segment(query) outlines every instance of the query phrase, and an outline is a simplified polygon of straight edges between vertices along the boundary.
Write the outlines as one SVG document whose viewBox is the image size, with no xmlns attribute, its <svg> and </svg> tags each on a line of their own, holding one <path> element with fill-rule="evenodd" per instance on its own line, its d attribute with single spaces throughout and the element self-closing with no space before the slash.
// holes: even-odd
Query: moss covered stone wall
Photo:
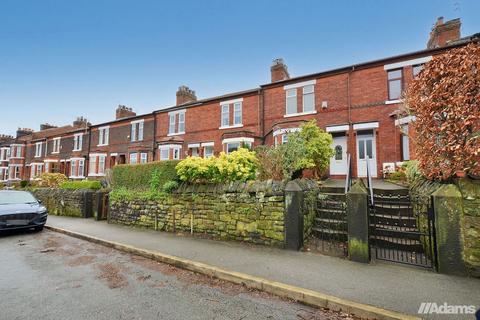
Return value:
<svg viewBox="0 0 480 320">
<path fill-rule="evenodd" d="M 284 224 L 285 206 L 284 187 L 283 183 L 268 181 L 270 182 L 236 183 L 213 185 L 183 185 L 174 193 L 158 200 L 123 200 L 119 199 L 110 202 L 110 218 L 111 222 L 172 232 L 177 231 L 202 235 L 223 240 L 233 240 L 277 246 L 281 247 L 284 243 Z"/>
<path fill-rule="evenodd" d="M 460 227 L 463 246 L 462 256 L 468 271 L 472 275 L 476 277 L 480 277 L 480 180 L 474 180 L 466 178 L 458 180 L 456 183 L 462 195 L 463 215 L 460 220 Z"/>
<path fill-rule="evenodd" d="M 38 199 L 42 201 L 43 205 L 47 207 L 49 214 L 55 215 L 79 217 L 86 217 L 87 212 L 93 212 L 93 207 L 96 203 L 95 199 L 96 195 L 95 191 L 86 189 L 78 189 L 80 190 L 68 189 L 41 188 L 32 190 L 31 193 Z M 85 200 L 85 193 L 92 193 L 92 200 L 89 208 L 87 208 Z"/>
</svg>

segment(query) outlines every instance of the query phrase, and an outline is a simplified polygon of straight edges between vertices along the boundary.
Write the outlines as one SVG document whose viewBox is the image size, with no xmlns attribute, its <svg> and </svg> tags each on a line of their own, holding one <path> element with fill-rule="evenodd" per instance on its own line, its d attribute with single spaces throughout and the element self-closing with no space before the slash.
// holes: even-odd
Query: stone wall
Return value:
<svg viewBox="0 0 480 320">
<path fill-rule="evenodd" d="M 95 211 L 94 207 L 96 203 L 96 191 L 85 189 L 74 190 L 70 189 L 39 188 L 31 190 L 31 193 L 47 207 L 49 214 L 55 215 L 79 217 L 89 217 Z M 91 202 L 87 202 L 87 196 L 91 196 Z"/>
<path fill-rule="evenodd" d="M 463 215 L 460 220 L 460 228 L 463 246 L 462 256 L 466 266 L 468 273 L 476 277 L 480 277 L 480 180 L 474 180 L 466 178 L 457 180 L 456 184 L 462 194 Z"/>
<path fill-rule="evenodd" d="M 161 199 L 152 201 L 132 200 L 124 200 L 110 201 L 109 221 L 128 225 L 137 226 L 171 232 L 181 232 L 223 240 L 232 240 L 283 247 L 285 239 L 285 185 L 280 182 L 266 182 L 238 183 L 207 185 L 181 185 L 176 192 Z M 310 185 L 304 181 L 303 185 Z"/>
</svg>

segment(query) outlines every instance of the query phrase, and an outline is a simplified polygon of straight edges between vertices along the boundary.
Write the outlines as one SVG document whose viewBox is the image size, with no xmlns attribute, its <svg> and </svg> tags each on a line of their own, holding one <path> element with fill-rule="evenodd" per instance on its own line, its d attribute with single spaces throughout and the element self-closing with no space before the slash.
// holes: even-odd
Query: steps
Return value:
<svg viewBox="0 0 480 320">
<path fill-rule="evenodd" d="M 337 242 L 346 242 L 348 237 L 347 231 L 346 210 L 346 196 L 344 193 L 344 189 L 339 187 L 326 187 L 324 186 L 320 188 L 320 193 L 317 202 L 316 216 L 314 220 L 313 231 L 314 236 L 318 239 L 323 240 Z"/>
</svg>

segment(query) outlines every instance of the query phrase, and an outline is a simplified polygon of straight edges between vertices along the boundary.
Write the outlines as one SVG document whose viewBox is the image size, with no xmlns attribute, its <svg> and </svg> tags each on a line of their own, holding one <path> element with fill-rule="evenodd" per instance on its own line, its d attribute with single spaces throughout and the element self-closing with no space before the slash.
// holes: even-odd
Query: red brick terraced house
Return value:
<svg viewBox="0 0 480 320">
<path fill-rule="evenodd" d="M 154 114 L 138 115 L 130 108 L 122 105 L 116 109 L 116 120 L 109 122 L 94 125 L 90 127 L 89 155 L 88 178 L 95 178 L 103 177 L 107 170 L 118 164 L 137 164 L 151 162 L 154 158 L 154 137 L 155 127 Z"/>
<path fill-rule="evenodd" d="M 260 134 L 261 121 L 259 111 L 260 96 L 258 89 L 244 91 L 197 101 L 195 92 L 182 85 L 177 92 L 177 105 L 169 108 L 160 110 L 155 112 L 156 124 L 157 160 L 168 160 L 181 159 L 187 156 L 199 156 L 206 157 L 217 155 L 221 152 L 229 153 L 243 146 L 253 147 L 262 144 L 263 140 Z"/>
<path fill-rule="evenodd" d="M 117 108 L 115 120 L 91 126 L 82 118 L 71 126 L 52 128 L 45 124 L 39 132 L 19 128 L 16 138 L 0 135 L 0 178 L 10 181 L 34 179 L 40 172 L 63 172 L 72 179 L 98 179 L 104 176 L 107 170 L 118 164 L 134 164 L 175 159 L 183 159 L 188 156 L 208 157 L 223 152 L 229 153 L 241 146 L 276 145 L 287 142 L 289 132 L 297 131 L 304 122 L 315 119 L 318 125 L 333 136 L 333 148 L 335 153 L 331 160 L 329 174 L 333 177 L 345 177 L 347 170 L 347 154 L 351 157 L 354 177 L 365 177 L 368 165 L 374 177 L 382 177 L 383 173 L 392 170 L 401 162 L 415 157 L 415 151 L 408 138 L 409 123 L 415 119 L 405 114 L 402 98 L 402 92 L 422 69 L 423 65 L 435 56 L 453 48 L 480 41 L 480 33 L 460 39 L 460 20 L 456 19 L 445 22 L 439 17 L 430 34 L 427 49 L 410 53 L 292 78 L 283 59 L 275 59 L 271 67 L 271 82 L 249 90 L 198 100 L 194 91 L 185 86 L 180 86 L 176 94 L 176 105 L 158 110 L 140 116 L 124 105 Z"/>
</svg>

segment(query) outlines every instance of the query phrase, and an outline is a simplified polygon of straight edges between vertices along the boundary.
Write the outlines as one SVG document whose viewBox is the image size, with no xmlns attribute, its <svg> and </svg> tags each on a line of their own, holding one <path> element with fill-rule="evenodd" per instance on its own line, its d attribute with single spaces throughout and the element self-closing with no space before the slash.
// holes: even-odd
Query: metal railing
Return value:
<svg viewBox="0 0 480 320">
<path fill-rule="evenodd" d="M 347 153 L 347 173 L 345 183 L 345 194 L 350 190 L 352 183 L 352 168 L 351 157 L 350 153 Z"/>
</svg>

